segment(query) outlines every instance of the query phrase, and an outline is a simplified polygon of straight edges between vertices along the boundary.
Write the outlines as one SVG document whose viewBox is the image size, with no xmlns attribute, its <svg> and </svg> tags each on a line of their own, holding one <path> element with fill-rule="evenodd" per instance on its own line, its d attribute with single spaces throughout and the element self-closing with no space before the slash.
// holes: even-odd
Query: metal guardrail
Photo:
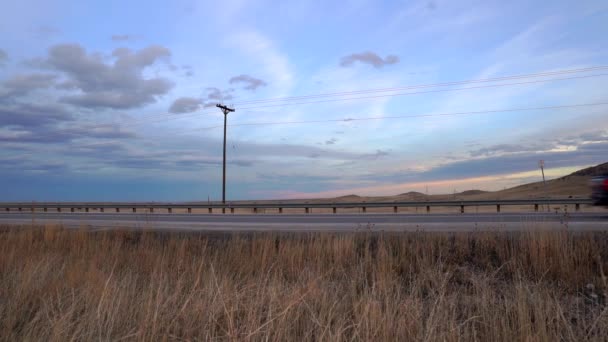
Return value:
<svg viewBox="0 0 608 342">
<path fill-rule="evenodd" d="M 103 212 L 106 209 L 114 209 L 118 212 L 122 209 L 130 209 L 135 212 L 139 209 L 147 209 L 151 211 L 155 209 L 167 209 L 170 214 L 173 208 L 187 209 L 190 214 L 193 209 L 207 209 L 211 213 L 213 209 L 221 209 L 224 213 L 228 208 L 233 214 L 235 209 L 252 209 L 255 214 L 260 209 L 278 209 L 280 214 L 286 208 L 302 208 L 307 213 L 313 208 L 332 208 L 335 214 L 338 208 L 361 208 L 364 213 L 367 208 L 393 208 L 394 213 L 401 207 L 425 207 L 428 213 L 431 207 L 460 207 L 463 214 L 465 207 L 477 206 L 496 206 L 497 212 L 500 212 L 501 206 L 526 205 L 534 206 L 535 211 L 538 211 L 540 205 L 575 205 L 575 211 L 580 210 L 580 205 L 590 205 L 594 202 L 590 199 L 523 199 L 521 200 L 489 200 L 467 201 L 443 201 L 381 202 L 355 202 L 293 203 L 289 202 L 235 203 L 222 204 L 218 203 L 187 203 L 145 202 L 132 203 L 88 202 L 84 203 L 70 202 L 10 202 L 0 203 L 0 207 L 7 211 L 15 208 L 19 211 L 41 209 L 45 211 L 52 208 L 58 211 L 69 208 L 72 213 L 75 209 L 88 211 L 92 209 L 97 209 Z"/>
</svg>

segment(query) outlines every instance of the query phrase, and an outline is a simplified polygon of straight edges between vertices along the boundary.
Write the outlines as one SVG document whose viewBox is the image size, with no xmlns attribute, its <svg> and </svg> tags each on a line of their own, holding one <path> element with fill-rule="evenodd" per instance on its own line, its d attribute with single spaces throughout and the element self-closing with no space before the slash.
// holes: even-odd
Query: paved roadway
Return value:
<svg viewBox="0 0 608 342">
<path fill-rule="evenodd" d="M 0 224 L 59 224 L 71 228 L 86 227 L 96 229 L 132 228 L 162 230 L 240 231 L 344 231 L 367 230 L 408 231 L 422 230 L 435 231 L 517 230 L 566 228 L 579 231 L 592 230 L 608 230 L 608 213 L 576 213 L 567 215 L 551 213 L 538 213 L 454 214 L 333 214 L 281 215 L 262 214 L 254 215 L 188 214 L 94 213 L 50 213 L 10 212 L 0 214 Z"/>
</svg>

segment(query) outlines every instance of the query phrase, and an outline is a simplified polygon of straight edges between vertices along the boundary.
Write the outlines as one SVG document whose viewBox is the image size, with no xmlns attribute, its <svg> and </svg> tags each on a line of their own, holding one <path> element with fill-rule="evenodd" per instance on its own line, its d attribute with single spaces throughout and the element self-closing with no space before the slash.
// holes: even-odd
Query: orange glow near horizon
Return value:
<svg viewBox="0 0 608 342">
<path fill-rule="evenodd" d="M 427 182 L 416 182 L 393 184 L 385 184 L 374 186 L 316 192 L 280 191 L 266 192 L 276 198 L 294 199 L 311 198 L 329 198 L 349 195 L 370 196 L 392 196 L 412 191 L 426 193 L 427 189 L 429 194 L 449 194 L 453 192 L 460 192 L 468 190 L 476 190 L 495 191 L 528 183 L 542 181 L 542 177 L 539 170 L 534 170 L 517 173 L 457 179 L 431 181 Z M 568 167 L 545 169 L 545 175 L 548 180 L 563 176 L 589 166 L 575 166 Z"/>
</svg>

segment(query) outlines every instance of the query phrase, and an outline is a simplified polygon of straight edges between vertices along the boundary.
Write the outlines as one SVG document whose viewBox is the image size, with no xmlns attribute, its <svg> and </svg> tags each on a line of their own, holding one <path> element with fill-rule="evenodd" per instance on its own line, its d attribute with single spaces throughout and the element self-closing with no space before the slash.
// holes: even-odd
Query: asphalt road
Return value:
<svg viewBox="0 0 608 342">
<path fill-rule="evenodd" d="M 255 215 L 189 214 L 87 213 L 44 213 L 14 212 L 12 213 L 0 213 L 0 224 L 17 224 L 21 225 L 42 224 L 60 224 L 66 227 L 75 228 L 84 227 L 98 229 L 132 228 L 162 230 L 252 231 L 345 231 L 368 230 L 403 231 L 425 230 L 433 231 L 521 230 L 540 229 L 567 229 L 581 231 L 608 230 L 608 213 L 576 213 L 567 215 L 551 213 L 538 213 L 460 214 L 335 214 L 279 215 L 261 214 Z"/>
</svg>

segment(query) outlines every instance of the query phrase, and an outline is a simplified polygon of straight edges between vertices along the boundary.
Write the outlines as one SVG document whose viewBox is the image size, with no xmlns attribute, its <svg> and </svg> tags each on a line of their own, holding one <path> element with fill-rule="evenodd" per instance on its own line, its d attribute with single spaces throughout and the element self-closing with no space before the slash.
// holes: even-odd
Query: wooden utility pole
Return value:
<svg viewBox="0 0 608 342">
<path fill-rule="evenodd" d="M 223 150 L 223 170 L 222 193 L 222 204 L 226 205 L 225 204 L 226 181 L 226 137 L 227 117 L 228 113 L 236 111 L 233 109 L 221 104 L 217 104 L 216 107 L 220 108 L 224 115 L 224 127 Z M 225 208 L 222 208 L 222 213 L 225 213 Z"/>
<path fill-rule="evenodd" d="M 546 184 L 544 172 L 544 160 L 540 160 L 539 163 L 539 167 L 540 165 L 543 181 L 544 186 L 546 189 Z"/>
<path fill-rule="evenodd" d="M 546 186 L 546 182 L 544 172 L 544 160 L 540 160 L 539 162 L 539 166 L 541 170 L 543 181 L 543 188 L 545 193 L 545 197 L 548 198 L 547 190 Z M 547 211 L 550 211 L 550 208 L 548 203 L 547 206 Z"/>
</svg>

